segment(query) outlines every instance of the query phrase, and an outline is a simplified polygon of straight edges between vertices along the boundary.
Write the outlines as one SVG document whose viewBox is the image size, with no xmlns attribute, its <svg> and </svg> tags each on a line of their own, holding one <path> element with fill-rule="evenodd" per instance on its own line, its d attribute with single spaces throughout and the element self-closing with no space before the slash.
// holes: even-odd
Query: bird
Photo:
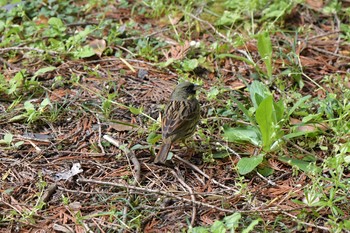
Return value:
<svg viewBox="0 0 350 233">
<path fill-rule="evenodd" d="M 198 90 L 200 86 L 187 81 L 178 84 L 173 91 L 170 97 L 170 101 L 166 107 L 163 115 L 161 123 L 162 133 L 162 143 L 160 149 L 155 158 L 154 163 L 159 164 L 165 164 L 170 149 L 172 144 L 180 140 L 185 141 L 185 139 L 193 135 L 200 118 L 200 106 L 198 101 L 196 98 L 196 90 Z"/>
</svg>

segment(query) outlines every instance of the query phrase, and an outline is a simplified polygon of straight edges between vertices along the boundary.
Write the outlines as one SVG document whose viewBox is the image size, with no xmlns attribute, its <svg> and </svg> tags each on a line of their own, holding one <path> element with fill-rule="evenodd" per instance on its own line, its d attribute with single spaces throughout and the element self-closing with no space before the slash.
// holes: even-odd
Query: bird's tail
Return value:
<svg viewBox="0 0 350 233">
<path fill-rule="evenodd" d="M 167 143 L 163 142 L 159 151 L 155 158 L 154 163 L 161 164 L 165 164 L 171 145 L 171 143 Z"/>
</svg>

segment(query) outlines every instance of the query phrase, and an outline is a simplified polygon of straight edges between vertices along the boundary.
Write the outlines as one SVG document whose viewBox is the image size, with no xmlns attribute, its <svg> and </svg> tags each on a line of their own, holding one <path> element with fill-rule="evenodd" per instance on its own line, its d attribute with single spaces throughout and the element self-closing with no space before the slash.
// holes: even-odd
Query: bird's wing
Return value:
<svg viewBox="0 0 350 233">
<path fill-rule="evenodd" d="M 195 100 L 187 100 L 183 101 L 175 100 L 171 101 L 167 107 L 162 121 L 162 130 L 163 138 L 167 138 L 173 135 L 180 134 L 185 137 L 187 130 L 188 132 L 189 125 L 196 125 L 199 119 L 199 108 L 198 101 L 194 99 Z"/>
</svg>

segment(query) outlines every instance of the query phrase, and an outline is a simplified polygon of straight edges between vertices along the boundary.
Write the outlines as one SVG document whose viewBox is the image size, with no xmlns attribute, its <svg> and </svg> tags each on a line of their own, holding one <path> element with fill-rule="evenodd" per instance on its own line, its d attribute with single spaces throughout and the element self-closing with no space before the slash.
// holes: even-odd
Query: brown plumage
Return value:
<svg viewBox="0 0 350 233">
<path fill-rule="evenodd" d="M 167 156 L 172 144 L 179 140 L 184 140 L 193 134 L 195 130 L 199 120 L 200 116 L 200 107 L 198 101 L 195 97 L 196 91 L 199 87 L 189 82 L 183 82 L 178 85 L 174 90 L 170 97 L 170 101 L 165 110 L 164 114 L 162 118 L 162 138 L 163 142 L 159 151 L 155 158 L 154 162 L 163 164 L 166 162 Z"/>
</svg>

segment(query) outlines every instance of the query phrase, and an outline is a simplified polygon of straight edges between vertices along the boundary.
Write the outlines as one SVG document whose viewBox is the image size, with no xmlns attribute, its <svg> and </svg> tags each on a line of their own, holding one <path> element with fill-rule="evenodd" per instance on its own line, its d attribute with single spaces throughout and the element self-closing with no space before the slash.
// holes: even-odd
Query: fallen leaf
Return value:
<svg viewBox="0 0 350 233">
<path fill-rule="evenodd" d="M 321 9 L 323 6 L 323 0 L 306 0 L 306 2 L 311 8 L 316 9 Z"/>
<path fill-rule="evenodd" d="M 94 40 L 93 40 L 89 42 L 89 46 L 92 48 L 96 55 L 98 55 L 100 58 L 102 54 L 106 48 L 106 41 L 102 39 L 101 40 L 97 39 L 96 39 Z"/>
</svg>

